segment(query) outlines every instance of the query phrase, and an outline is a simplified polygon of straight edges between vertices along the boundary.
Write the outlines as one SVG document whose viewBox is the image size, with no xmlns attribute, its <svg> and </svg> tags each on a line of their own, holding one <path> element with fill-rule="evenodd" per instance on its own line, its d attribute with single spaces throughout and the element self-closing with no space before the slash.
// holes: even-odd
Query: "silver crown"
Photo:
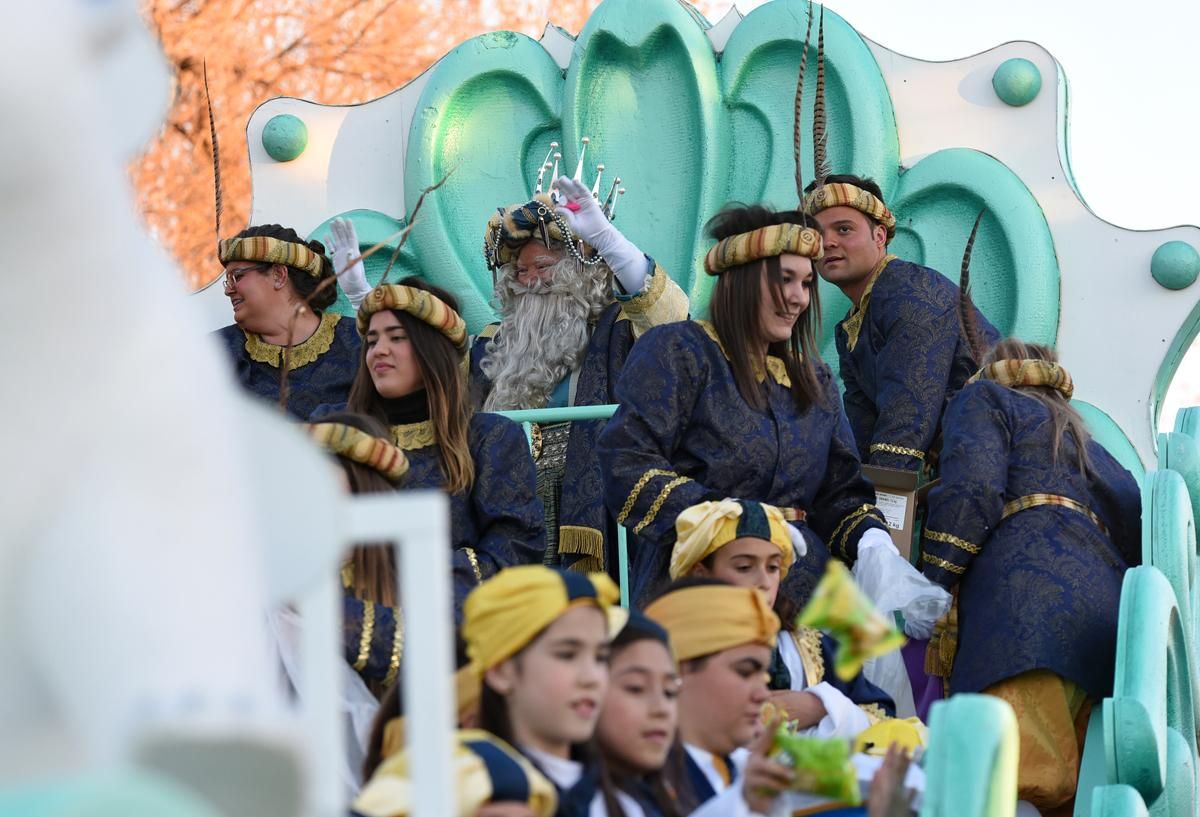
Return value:
<svg viewBox="0 0 1200 817">
<path fill-rule="evenodd" d="M 548 153 L 538 172 L 534 194 L 544 193 L 545 174 L 550 171 L 550 186 L 547 192 L 556 206 L 559 202 L 559 195 L 555 185 L 559 174 L 559 167 L 562 157 L 558 142 L 551 142 Z M 627 190 L 621 186 L 621 179 L 618 175 L 613 180 L 607 194 L 602 201 L 602 209 L 606 217 L 611 221 L 615 218 L 616 207 L 619 196 L 624 195 Z M 573 177 L 575 181 L 583 182 L 584 162 L 590 139 L 587 135 L 581 138 L 581 148 L 579 158 Z M 597 164 L 596 175 L 591 187 L 591 196 L 601 202 L 600 196 L 602 179 L 605 169 L 605 164 Z"/>
</svg>

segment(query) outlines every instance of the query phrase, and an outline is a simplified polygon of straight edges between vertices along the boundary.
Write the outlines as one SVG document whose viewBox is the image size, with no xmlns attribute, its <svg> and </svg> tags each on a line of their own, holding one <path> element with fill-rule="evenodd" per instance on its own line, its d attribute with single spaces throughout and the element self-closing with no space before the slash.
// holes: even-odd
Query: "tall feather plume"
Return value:
<svg viewBox="0 0 1200 817">
<path fill-rule="evenodd" d="M 979 327 L 976 317 L 976 309 L 970 291 L 970 276 L 969 269 L 973 247 L 984 212 L 982 209 L 976 217 L 965 248 L 960 273 L 959 316 L 961 329 L 969 351 L 977 366 L 981 364 L 988 350 L 986 341 Z"/>
<path fill-rule="evenodd" d="M 218 139 L 214 113 L 208 84 L 206 60 L 202 62 L 204 88 L 210 131 L 214 185 L 215 229 L 217 241 L 221 240 L 221 223 L 223 204 L 223 194 L 222 190 Z"/>
<path fill-rule="evenodd" d="M 798 200 L 803 201 L 805 193 L 803 178 L 802 141 L 802 101 L 809 44 L 813 18 L 812 0 L 809 0 L 807 10 L 807 23 L 799 70 L 794 106 L 794 140 L 795 178 Z"/>
<path fill-rule="evenodd" d="M 823 185 L 830 172 L 827 155 L 827 131 L 825 89 L 825 68 L 823 34 L 823 14 L 824 8 L 822 4 L 818 28 L 817 61 L 817 80 L 813 119 L 814 161 L 815 176 L 818 186 Z"/>
</svg>

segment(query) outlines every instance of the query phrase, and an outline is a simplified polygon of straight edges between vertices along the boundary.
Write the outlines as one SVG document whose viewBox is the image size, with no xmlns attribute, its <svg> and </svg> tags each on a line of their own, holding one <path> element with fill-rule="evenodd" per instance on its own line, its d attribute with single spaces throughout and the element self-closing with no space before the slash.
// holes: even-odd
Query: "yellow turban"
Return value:
<svg viewBox="0 0 1200 817">
<path fill-rule="evenodd" d="M 823 258 L 823 247 L 820 232 L 810 227 L 788 223 L 770 225 L 722 239 L 705 255 L 705 271 L 710 275 L 718 275 L 729 269 L 763 259 L 788 253 L 816 260 Z"/>
<path fill-rule="evenodd" d="M 464 607 L 462 634 L 467 644 L 467 652 L 478 678 L 487 670 L 519 652 L 569 608 L 581 603 L 595 605 L 608 616 L 610 633 L 618 632 L 625 619 L 625 610 L 611 607 L 619 600 L 619 590 L 607 575 L 602 573 L 584 574 L 556 570 L 540 565 L 524 565 L 504 569 L 478 586 L 468 595 Z"/>
<path fill-rule="evenodd" d="M 361 304 L 357 316 L 357 328 L 360 335 L 366 336 L 370 318 L 375 313 L 386 310 L 405 311 L 441 332 L 453 343 L 460 353 L 465 353 L 468 347 L 468 336 L 465 322 L 459 314 L 446 303 L 428 291 L 405 285 L 388 284 L 374 287 Z"/>
<path fill-rule="evenodd" d="M 223 266 L 238 260 L 272 264 L 279 264 L 303 271 L 314 277 L 319 277 L 323 267 L 323 256 L 316 253 L 305 244 L 288 241 L 267 236 L 250 236 L 219 240 L 218 245 L 218 257 Z"/>
<path fill-rule="evenodd" d="M 480 683 L 471 666 L 467 665 L 456 671 L 454 678 L 456 692 L 457 720 L 460 725 L 478 709 L 481 693 Z M 406 737 L 406 723 L 404 715 L 389 720 L 385 726 L 381 749 L 381 758 L 386 759 L 404 750 Z"/>
<path fill-rule="evenodd" d="M 668 631 L 675 656 L 681 662 L 723 651 L 743 644 L 758 643 L 774 648 L 780 625 L 778 617 L 769 607 L 763 594 L 757 589 L 721 584 L 705 584 L 671 591 L 650 604 L 643 612 Z"/>
<path fill-rule="evenodd" d="M 785 519 L 779 509 L 763 503 L 726 499 L 718 502 L 708 501 L 687 508 L 676 519 L 676 542 L 673 549 L 669 569 L 670 578 L 676 579 L 685 575 L 696 565 L 734 539 L 745 537 L 753 537 L 770 541 L 778 547 L 782 553 L 781 572 L 785 577 L 794 560 L 794 554 Z"/>
<path fill-rule="evenodd" d="M 811 216 L 835 206 L 847 206 L 860 211 L 870 218 L 884 226 L 889 240 L 894 237 L 896 228 L 896 219 L 883 201 L 868 191 L 849 183 L 831 183 L 815 189 L 804 197 L 803 208 L 805 213 Z"/>
<path fill-rule="evenodd" d="M 350 425 L 339 423 L 320 422 L 307 424 L 306 429 L 316 442 L 331 452 L 372 468 L 392 482 L 398 482 L 407 472 L 410 467 L 405 453 L 388 439 L 381 439 Z"/>
<path fill-rule="evenodd" d="M 461 730 L 456 735 L 454 767 L 459 817 L 473 817 L 484 804 L 494 802 L 525 802 L 537 817 L 552 817 L 557 809 L 557 794 L 552 784 L 526 759 L 505 742 L 481 730 Z M 355 800 L 352 807 L 353 811 L 366 817 L 407 817 L 412 813 L 413 789 L 407 752 L 401 752 L 383 762 Z"/>
</svg>

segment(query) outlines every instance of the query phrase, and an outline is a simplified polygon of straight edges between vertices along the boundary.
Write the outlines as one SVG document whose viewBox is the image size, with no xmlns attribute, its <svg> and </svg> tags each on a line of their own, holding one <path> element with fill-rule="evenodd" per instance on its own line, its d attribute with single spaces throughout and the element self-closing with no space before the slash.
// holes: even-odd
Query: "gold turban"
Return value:
<svg viewBox="0 0 1200 817">
<path fill-rule="evenodd" d="M 504 569 L 472 590 L 465 601 L 462 632 L 477 679 L 487 670 L 519 652 L 569 608 L 581 604 L 593 604 L 606 614 L 612 634 L 624 624 L 625 610 L 612 607 L 620 598 L 619 590 L 607 575 L 602 573 L 584 574 L 556 570 L 540 565 L 523 565 Z"/>
<path fill-rule="evenodd" d="M 676 519 L 676 542 L 672 551 L 669 569 L 670 578 L 676 579 L 685 575 L 696 565 L 734 539 L 745 537 L 754 537 L 770 541 L 778 547 L 782 554 L 781 573 L 785 577 L 794 560 L 793 548 L 785 519 L 779 509 L 762 503 L 726 499 L 718 502 L 713 501 L 703 502 L 685 509 Z"/>
<path fill-rule="evenodd" d="M 1014 388 L 1025 386 L 1046 386 L 1058 391 L 1069 400 L 1073 394 L 1073 381 L 1068 371 L 1059 364 L 1043 360 L 1033 359 L 1018 360 L 1014 359 L 1006 359 L 997 361 L 981 369 L 966 382 L 972 383 L 980 379 L 989 379 L 1007 387 Z"/>
<path fill-rule="evenodd" d="M 340 423 L 319 423 L 306 424 L 306 429 L 316 442 L 331 452 L 372 468 L 392 482 L 396 482 L 408 472 L 409 464 L 404 452 L 389 440 L 379 438 L 352 426 Z"/>
<path fill-rule="evenodd" d="M 554 786 L 526 759 L 505 742 L 482 730 L 462 730 L 457 732 L 453 762 L 459 817 L 473 817 L 484 804 L 495 802 L 520 802 L 528 805 L 536 817 L 553 817 L 557 808 L 557 796 Z M 407 752 L 402 752 L 384 760 L 352 804 L 353 811 L 366 817 L 410 817 L 413 805 L 413 787 Z"/>
<path fill-rule="evenodd" d="M 427 291 L 404 285 L 387 284 L 375 287 L 361 304 L 357 316 L 357 328 L 361 337 L 366 335 L 370 318 L 374 313 L 386 310 L 395 310 L 407 312 L 445 335 L 462 354 L 468 349 L 468 336 L 465 322 L 459 314 L 441 299 Z"/>
<path fill-rule="evenodd" d="M 223 266 L 235 261 L 249 261 L 272 264 L 280 264 L 304 271 L 314 277 L 320 276 L 323 265 L 323 256 L 314 252 L 306 245 L 266 236 L 251 236 L 221 240 L 218 244 L 218 257 Z"/>
<path fill-rule="evenodd" d="M 895 236 L 896 221 L 894 215 L 880 199 L 868 191 L 849 183 L 831 183 L 815 189 L 804 197 L 803 211 L 810 216 L 835 206 L 846 206 L 858 210 L 885 227 L 889 241 Z"/>
<path fill-rule="evenodd" d="M 770 225 L 720 240 L 705 256 L 705 271 L 711 275 L 717 275 L 731 268 L 766 258 L 788 253 L 819 261 L 823 256 L 823 247 L 820 235 L 815 229 L 795 224 L 785 223 Z"/>
<path fill-rule="evenodd" d="M 743 644 L 758 643 L 774 648 L 781 623 L 759 590 L 722 584 L 705 585 L 674 589 L 647 606 L 644 613 L 668 631 L 675 656 L 681 662 L 723 651 Z"/>
<path fill-rule="evenodd" d="M 456 698 L 457 721 L 460 725 L 478 709 L 481 693 L 480 682 L 469 665 L 461 667 L 454 675 Z M 386 759 L 404 750 L 406 737 L 404 716 L 389 719 L 385 726 L 381 749 L 381 758 Z"/>
</svg>

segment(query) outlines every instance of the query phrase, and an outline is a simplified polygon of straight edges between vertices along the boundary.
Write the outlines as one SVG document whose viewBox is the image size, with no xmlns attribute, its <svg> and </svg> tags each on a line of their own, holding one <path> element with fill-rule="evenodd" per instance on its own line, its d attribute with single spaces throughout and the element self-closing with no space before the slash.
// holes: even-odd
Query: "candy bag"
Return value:
<svg viewBox="0 0 1200 817">
<path fill-rule="evenodd" d="M 854 806 L 861 805 L 862 801 L 856 770 L 850 759 L 849 743 L 844 739 L 807 737 L 794 734 L 785 726 L 779 726 L 772 745 L 772 760 L 795 769 L 794 790 L 829 797 L 843 804 Z"/>
<path fill-rule="evenodd" d="M 896 628 L 893 620 L 882 615 L 857 585 L 847 568 L 835 559 L 829 559 L 824 575 L 798 619 L 798 625 L 811 627 L 828 632 L 839 644 L 834 660 L 834 671 L 842 681 L 850 681 L 858 674 L 866 660 L 891 652 L 904 644 L 906 639 Z"/>
</svg>

